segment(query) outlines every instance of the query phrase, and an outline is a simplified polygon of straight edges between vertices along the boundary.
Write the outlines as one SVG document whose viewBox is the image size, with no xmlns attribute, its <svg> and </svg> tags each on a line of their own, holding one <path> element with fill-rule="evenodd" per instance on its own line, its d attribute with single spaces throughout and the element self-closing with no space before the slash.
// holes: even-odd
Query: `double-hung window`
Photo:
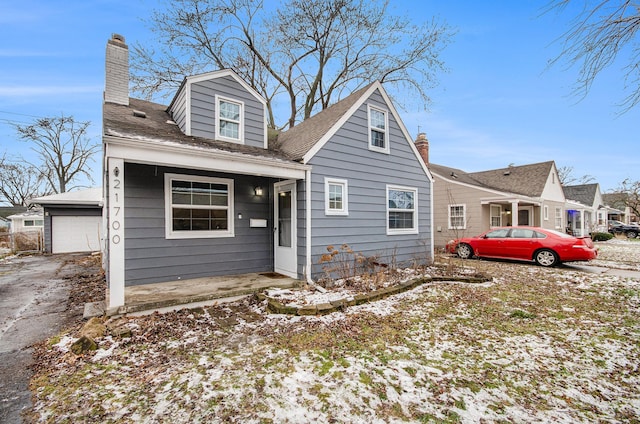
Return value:
<svg viewBox="0 0 640 424">
<path fill-rule="evenodd" d="M 555 210 L 555 228 L 557 229 L 561 229 L 563 228 L 563 224 L 562 213 L 563 213 L 562 208 L 558 207 L 556 207 Z"/>
<path fill-rule="evenodd" d="M 165 174 L 166 238 L 183 238 L 233 237 L 234 233 L 233 220 L 233 180 L 217 178 L 171 174 Z"/>
<path fill-rule="evenodd" d="M 368 105 L 369 142 L 369 149 L 375 151 L 386 153 L 389 153 L 388 121 L 387 111 L 370 105 Z"/>
<path fill-rule="evenodd" d="M 325 178 L 325 215 L 348 215 L 348 189 L 347 180 L 331 178 Z"/>
<path fill-rule="evenodd" d="M 418 194 L 416 188 L 393 186 L 387 185 L 387 234 L 418 234 Z"/>
<path fill-rule="evenodd" d="M 238 143 L 243 143 L 243 115 L 244 103 L 215 95 L 216 105 L 216 138 L 224 141 L 228 141 Z"/>
<path fill-rule="evenodd" d="M 449 205 L 448 215 L 449 221 L 449 229 L 466 229 L 466 205 L 462 204 L 457 205 Z"/>
<path fill-rule="evenodd" d="M 502 209 L 500 205 L 490 205 L 490 226 L 493 227 L 498 227 L 502 225 Z"/>
</svg>

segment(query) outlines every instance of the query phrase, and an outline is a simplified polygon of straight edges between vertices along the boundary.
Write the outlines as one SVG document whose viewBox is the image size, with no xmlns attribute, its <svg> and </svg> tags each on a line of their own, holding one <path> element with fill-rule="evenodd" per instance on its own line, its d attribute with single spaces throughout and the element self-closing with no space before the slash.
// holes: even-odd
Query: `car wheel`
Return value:
<svg viewBox="0 0 640 424">
<path fill-rule="evenodd" d="M 630 230 L 632 231 L 627 231 L 626 234 L 627 238 L 635 238 L 639 235 L 638 234 L 636 231 Z"/>
<path fill-rule="evenodd" d="M 536 252 L 534 258 L 536 263 L 541 266 L 548 267 L 555 266 L 558 262 L 558 258 L 556 253 L 551 250 L 547 249 L 543 249 Z"/>
<path fill-rule="evenodd" d="M 465 259 L 471 258 L 473 255 L 473 251 L 471 246 L 467 244 L 463 243 L 457 247 L 457 254 L 460 258 Z"/>
</svg>

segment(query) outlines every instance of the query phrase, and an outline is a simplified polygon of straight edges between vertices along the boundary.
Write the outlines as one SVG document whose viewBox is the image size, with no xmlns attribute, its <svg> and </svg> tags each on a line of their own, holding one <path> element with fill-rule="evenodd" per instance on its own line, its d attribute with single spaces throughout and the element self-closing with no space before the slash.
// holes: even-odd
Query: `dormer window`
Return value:
<svg viewBox="0 0 640 424">
<path fill-rule="evenodd" d="M 216 96 L 216 139 L 237 143 L 243 143 L 243 113 L 244 105 L 242 102 L 236 101 L 219 96 Z"/>
<path fill-rule="evenodd" d="M 388 132 L 388 120 L 386 111 L 370 105 L 368 107 L 369 135 L 369 149 L 375 151 L 386 153 L 389 153 Z"/>
</svg>

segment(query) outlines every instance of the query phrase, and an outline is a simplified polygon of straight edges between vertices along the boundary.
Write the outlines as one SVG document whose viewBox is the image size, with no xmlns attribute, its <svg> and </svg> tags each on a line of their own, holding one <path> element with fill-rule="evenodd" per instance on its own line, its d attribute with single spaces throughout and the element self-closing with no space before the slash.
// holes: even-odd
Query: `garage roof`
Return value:
<svg viewBox="0 0 640 424">
<path fill-rule="evenodd" d="M 30 204 L 53 205 L 81 205 L 102 207 L 102 190 L 101 186 L 96 188 L 93 188 L 75 191 L 56 194 L 34 198 L 29 201 Z"/>
</svg>

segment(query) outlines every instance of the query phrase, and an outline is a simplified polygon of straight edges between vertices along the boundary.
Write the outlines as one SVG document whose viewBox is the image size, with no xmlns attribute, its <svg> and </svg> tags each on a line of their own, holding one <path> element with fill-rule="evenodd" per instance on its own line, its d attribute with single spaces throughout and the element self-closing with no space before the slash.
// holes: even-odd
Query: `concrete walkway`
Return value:
<svg viewBox="0 0 640 424">
<path fill-rule="evenodd" d="M 156 311 L 163 312 L 189 307 L 205 306 L 226 301 L 235 300 L 241 297 L 256 293 L 267 288 L 290 288 L 302 285 L 301 281 L 279 274 L 271 272 L 255 273 L 228 276 L 211 277 L 126 287 L 125 292 L 125 305 L 116 309 L 107 311 L 107 315 L 121 315 L 125 314 L 136 315 L 151 313 Z"/>
<path fill-rule="evenodd" d="M 628 278 L 636 279 L 640 280 L 640 271 L 611 268 L 610 268 L 574 263 L 567 263 L 562 266 L 580 271 L 598 274 L 613 275 Z"/>
</svg>

